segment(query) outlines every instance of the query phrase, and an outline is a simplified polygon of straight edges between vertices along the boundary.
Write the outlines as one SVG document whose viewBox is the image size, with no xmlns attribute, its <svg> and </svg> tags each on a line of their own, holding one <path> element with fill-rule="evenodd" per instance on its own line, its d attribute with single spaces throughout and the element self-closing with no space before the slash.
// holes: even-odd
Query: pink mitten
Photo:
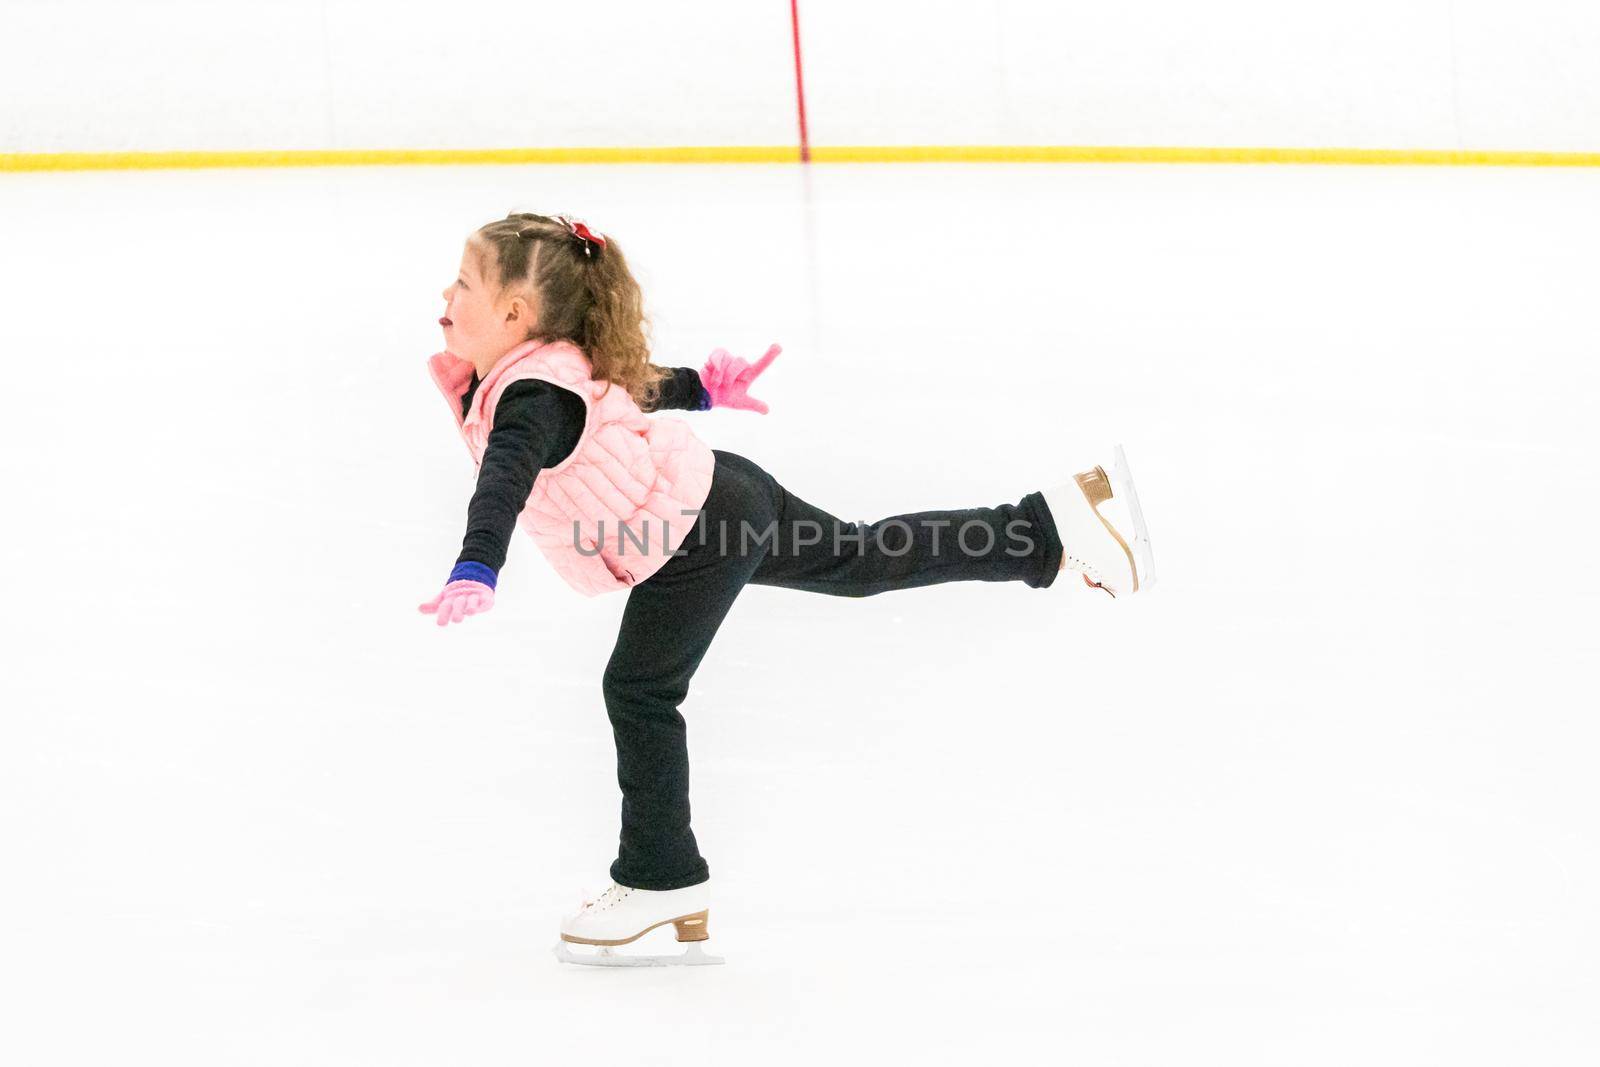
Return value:
<svg viewBox="0 0 1600 1067">
<path fill-rule="evenodd" d="M 767 367 L 781 351 L 781 347 L 773 343 L 757 363 L 751 364 L 741 358 L 732 356 L 724 349 L 714 350 L 700 373 L 701 382 L 711 399 L 712 407 L 729 407 L 756 411 L 765 415 L 769 409 L 765 403 L 747 395 L 748 387 Z"/>
<path fill-rule="evenodd" d="M 446 584 L 440 594 L 430 601 L 419 605 L 419 611 L 425 614 L 435 614 L 438 626 L 445 626 L 452 622 L 462 622 L 466 616 L 484 612 L 490 609 L 494 602 L 494 592 L 491 587 L 481 582 L 470 580 L 455 580 Z"/>
</svg>

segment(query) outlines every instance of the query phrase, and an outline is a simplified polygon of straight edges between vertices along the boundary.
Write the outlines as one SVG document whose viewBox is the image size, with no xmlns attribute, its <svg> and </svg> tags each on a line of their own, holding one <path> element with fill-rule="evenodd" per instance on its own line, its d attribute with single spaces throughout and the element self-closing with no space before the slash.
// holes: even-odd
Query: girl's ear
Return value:
<svg viewBox="0 0 1600 1067">
<path fill-rule="evenodd" d="M 520 296 L 513 296 L 507 304 L 506 317 L 506 322 L 525 325 L 529 317 L 529 310 L 525 301 Z"/>
<path fill-rule="evenodd" d="M 538 320 L 534 307 L 522 296 L 513 296 L 507 315 L 508 322 L 515 322 L 523 328 L 532 329 Z"/>
</svg>

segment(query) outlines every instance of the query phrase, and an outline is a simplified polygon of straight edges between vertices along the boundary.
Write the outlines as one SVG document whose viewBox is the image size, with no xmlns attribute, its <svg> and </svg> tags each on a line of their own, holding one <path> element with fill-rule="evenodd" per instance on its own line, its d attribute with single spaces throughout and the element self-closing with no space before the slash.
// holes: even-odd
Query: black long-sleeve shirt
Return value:
<svg viewBox="0 0 1600 1067">
<path fill-rule="evenodd" d="M 517 518 L 529 498 L 539 471 L 557 465 L 571 455 L 583 433 L 586 415 L 584 399 L 574 392 L 542 380 L 530 379 L 510 384 L 499 399 L 468 512 L 467 528 L 457 564 L 475 561 L 497 572 L 503 566 Z M 679 366 L 661 384 L 659 401 L 649 410 L 706 410 L 712 405 L 695 369 Z M 461 405 L 465 416 L 480 383 L 475 372 Z"/>
</svg>

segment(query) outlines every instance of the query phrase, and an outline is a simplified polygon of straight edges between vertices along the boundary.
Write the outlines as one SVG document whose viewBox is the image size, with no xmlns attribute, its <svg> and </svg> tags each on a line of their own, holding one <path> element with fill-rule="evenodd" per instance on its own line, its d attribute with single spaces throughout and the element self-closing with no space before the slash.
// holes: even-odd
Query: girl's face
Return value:
<svg viewBox="0 0 1600 1067">
<path fill-rule="evenodd" d="M 477 255 L 469 242 L 463 253 L 456 280 L 441 293 L 448 307 L 439 322 L 444 332 L 447 351 L 474 364 L 481 378 L 508 351 L 523 342 L 536 318 L 528 301 L 521 295 L 508 295 L 498 299 L 491 291 L 491 285 L 479 272 Z"/>
</svg>

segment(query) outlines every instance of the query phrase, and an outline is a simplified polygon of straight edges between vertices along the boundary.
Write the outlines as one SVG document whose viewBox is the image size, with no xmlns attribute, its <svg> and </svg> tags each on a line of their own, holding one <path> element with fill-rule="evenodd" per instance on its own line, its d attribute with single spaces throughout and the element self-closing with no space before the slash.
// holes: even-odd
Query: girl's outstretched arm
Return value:
<svg viewBox="0 0 1600 1067">
<path fill-rule="evenodd" d="M 671 376 L 661 381 L 659 397 L 654 406 L 643 410 L 656 411 L 671 409 L 688 410 L 706 410 L 718 407 L 751 410 L 764 414 L 769 410 L 765 403 L 748 395 L 748 387 L 770 364 L 782 350 L 774 343 L 757 363 L 752 364 L 721 349 L 714 350 L 701 370 L 685 367 L 670 368 Z"/>
<path fill-rule="evenodd" d="M 570 454 L 582 432 L 585 418 L 584 400 L 572 392 L 539 380 L 526 380 L 509 386 L 496 406 L 494 425 L 487 440 L 474 494 L 468 508 L 468 520 L 461 553 L 440 595 L 418 607 L 423 613 L 434 614 L 440 627 L 492 608 L 498 571 L 502 568 L 517 518 L 527 501 L 539 470 L 556 465 Z"/>
</svg>

